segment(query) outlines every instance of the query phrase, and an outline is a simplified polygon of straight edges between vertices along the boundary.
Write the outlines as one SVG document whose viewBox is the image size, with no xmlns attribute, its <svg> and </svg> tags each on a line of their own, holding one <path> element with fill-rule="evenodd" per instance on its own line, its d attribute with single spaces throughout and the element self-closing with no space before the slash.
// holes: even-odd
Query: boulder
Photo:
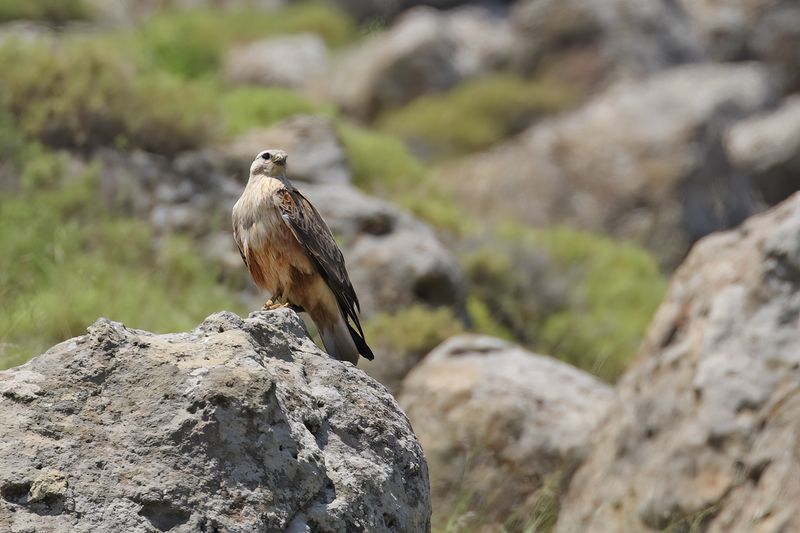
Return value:
<svg viewBox="0 0 800 533">
<path fill-rule="evenodd" d="M 789 87 L 800 88 L 800 5 L 794 0 L 749 0 L 745 2 L 738 0 L 681 0 L 677 3 L 688 16 L 709 58 L 717 61 L 760 60 L 772 64 L 787 80 Z"/>
<path fill-rule="evenodd" d="M 448 9 L 463 6 L 468 6 L 473 3 L 468 0 L 333 0 L 337 5 L 361 22 L 384 22 L 389 21 L 405 10 L 418 6 L 427 6 L 439 9 Z M 503 4 L 510 3 L 515 0 L 490 0 L 481 2 L 482 5 L 486 5 L 496 10 L 503 10 Z"/>
<path fill-rule="evenodd" d="M 664 0 L 523 0 L 513 6 L 510 18 L 514 30 L 513 67 L 526 75 L 544 71 L 555 72 L 578 84 L 590 85 L 624 76 L 640 76 L 682 63 L 699 60 L 702 56 L 702 47 L 687 17 L 674 3 Z"/>
<path fill-rule="evenodd" d="M 619 82 L 576 111 L 536 124 L 514 139 L 446 168 L 441 176 L 473 216 L 498 220 L 511 218 L 536 226 L 568 224 L 593 230 L 601 229 L 620 238 L 637 240 L 654 251 L 665 268 L 674 268 L 693 241 L 715 230 L 731 227 L 758 209 L 747 173 L 733 168 L 722 145 L 723 133 L 738 120 L 769 107 L 777 98 L 777 91 L 768 70 L 757 64 L 701 64 L 678 67 L 642 80 Z"/>
<path fill-rule="evenodd" d="M 317 207 L 335 234 L 341 239 L 351 279 L 359 296 L 363 313 L 367 317 L 378 312 L 393 312 L 415 303 L 453 308 L 459 314 L 463 315 L 466 287 L 458 262 L 428 226 L 408 214 L 377 198 L 372 198 L 349 186 L 303 185 L 301 189 Z"/>
<path fill-rule="evenodd" d="M 789 97 L 779 108 L 752 117 L 733 126 L 726 136 L 726 149 L 735 165 L 743 167 L 753 175 L 754 187 L 768 204 L 775 204 L 785 199 L 800 188 L 800 96 Z"/>
<path fill-rule="evenodd" d="M 795 195 L 771 211 L 752 218 L 736 230 L 710 236 L 698 243 L 672 280 L 668 296 L 653 320 L 637 362 L 618 384 L 609 416 L 598 426 L 590 455 L 574 476 L 561 510 L 557 530 L 562 532 L 589 531 L 597 532 L 681 530 L 771 532 L 800 530 L 798 435 L 800 431 L 800 322 L 800 195 Z"/>
<path fill-rule="evenodd" d="M 406 417 L 385 389 L 352 365 L 329 358 L 308 339 L 300 319 L 290 310 L 281 310 L 242 318 L 226 312 L 214 314 L 191 333 L 155 335 L 100 318 L 84 336 L 61 343 L 25 365 L 0 373 L 0 525 L 2 531 L 103 532 L 132 531 L 244 531 L 429 531 L 431 511 L 425 458 Z"/>
<path fill-rule="evenodd" d="M 478 514 L 471 518 L 472 526 L 495 523 L 500 524 L 516 510 L 535 508 L 542 489 L 556 489 L 568 480 L 579 461 L 588 453 L 590 434 L 604 414 L 612 398 L 611 388 L 588 374 L 548 357 L 536 355 L 505 341 L 479 335 L 460 335 L 450 339 L 431 352 L 405 379 L 399 401 L 406 411 L 423 445 L 430 467 L 433 498 L 438 520 L 446 521 L 464 497 L 470 500 L 467 508 Z"/>
<path fill-rule="evenodd" d="M 300 115 L 280 122 L 268 128 L 256 129 L 243 134 L 219 149 L 219 153 L 224 162 L 226 170 L 233 175 L 247 173 L 255 155 L 264 149 L 280 147 L 289 154 L 289 168 L 292 179 L 306 182 L 344 184 L 350 182 L 350 171 L 345 152 L 333 122 L 330 118 L 319 115 Z"/>
<path fill-rule="evenodd" d="M 433 91 L 444 91 L 464 80 L 488 72 L 501 66 L 509 54 L 511 43 L 507 21 L 485 9 L 474 7 L 446 12 L 420 7 L 405 12 L 389 29 L 346 50 L 333 65 L 325 87 L 328 97 L 346 112 L 362 118 L 372 119 L 385 109 L 404 104 L 421 95 Z"/>
<path fill-rule="evenodd" d="M 315 34 L 300 34 L 262 40 L 234 47 L 227 53 L 223 67 L 223 80 L 230 85 L 253 85 L 280 86 L 300 90 L 307 88 L 324 74 L 328 67 L 328 50 L 323 40 Z"/>
</svg>

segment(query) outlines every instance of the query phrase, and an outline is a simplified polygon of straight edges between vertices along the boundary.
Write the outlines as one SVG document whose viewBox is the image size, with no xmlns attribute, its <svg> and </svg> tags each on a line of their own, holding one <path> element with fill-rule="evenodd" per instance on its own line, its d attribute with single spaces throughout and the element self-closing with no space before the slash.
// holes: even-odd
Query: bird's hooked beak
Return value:
<svg viewBox="0 0 800 533">
<path fill-rule="evenodd" d="M 273 160 L 275 164 L 281 166 L 285 166 L 286 162 L 287 156 L 286 154 L 276 154 Z"/>
</svg>

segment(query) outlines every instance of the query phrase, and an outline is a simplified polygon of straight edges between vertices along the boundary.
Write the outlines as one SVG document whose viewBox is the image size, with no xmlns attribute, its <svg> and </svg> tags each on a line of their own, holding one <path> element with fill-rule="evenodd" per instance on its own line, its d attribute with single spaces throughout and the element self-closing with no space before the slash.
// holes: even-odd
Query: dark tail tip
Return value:
<svg viewBox="0 0 800 533">
<path fill-rule="evenodd" d="M 357 348 L 359 353 L 365 358 L 370 361 L 374 360 L 374 355 L 363 337 L 347 322 L 347 326 L 351 336 Z"/>
</svg>

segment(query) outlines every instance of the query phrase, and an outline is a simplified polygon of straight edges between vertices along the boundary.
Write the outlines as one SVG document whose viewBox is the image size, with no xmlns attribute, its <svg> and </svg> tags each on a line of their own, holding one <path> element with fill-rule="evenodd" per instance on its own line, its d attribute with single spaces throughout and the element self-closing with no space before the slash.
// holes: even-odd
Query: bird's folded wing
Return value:
<svg viewBox="0 0 800 533">
<path fill-rule="evenodd" d="M 273 194 L 284 221 L 288 226 L 332 291 L 345 317 L 351 319 L 363 338 L 363 332 L 356 311 L 360 306 L 346 270 L 344 258 L 329 228 L 313 205 L 296 189 L 281 188 Z"/>
</svg>

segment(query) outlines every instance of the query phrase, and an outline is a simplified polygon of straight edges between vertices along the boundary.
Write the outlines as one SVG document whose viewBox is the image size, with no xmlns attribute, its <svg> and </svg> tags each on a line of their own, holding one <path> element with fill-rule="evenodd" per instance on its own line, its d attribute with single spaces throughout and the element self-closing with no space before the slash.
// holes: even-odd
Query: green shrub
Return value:
<svg viewBox="0 0 800 533">
<path fill-rule="evenodd" d="M 0 78 L 0 103 L 19 125 L 24 134 L 56 147 L 90 149 L 105 145 L 135 147 L 168 154 L 200 145 L 212 136 L 219 117 L 211 92 L 199 86 L 186 84 L 167 74 L 142 72 L 135 59 L 101 39 L 81 39 L 63 42 L 55 48 L 43 43 L 10 42 L 0 48 L 0 62 L 3 66 L 3 74 Z"/>
<path fill-rule="evenodd" d="M 233 89 L 223 94 L 221 101 L 223 113 L 225 117 L 228 134 L 235 135 L 246 131 L 252 128 L 266 126 L 297 114 L 311 113 L 331 115 L 335 112 L 331 108 L 312 103 L 290 89 L 275 87 L 248 87 Z"/>
<path fill-rule="evenodd" d="M 438 228 L 462 234 L 468 230 L 468 225 L 456 207 L 451 197 L 439 184 L 435 182 L 421 162 L 412 155 L 400 140 L 389 135 L 369 130 L 344 122 L 339 124 L 338 132 L 345 149 L 355 185 L 369 193 L 387 198 Z"/>
<path fill-rule="evenodd" d="M 448 338 L 464 331 L 463 324 L 457 320 L 449 308 L 439 308 L 433 309 L 420 305 L 413 305 L 397 312 L 380 314 L 372 318 L 364 326 L 366 338 L 376 347 L 396 353 L 412 354 L 418 358 L 423 356 Z"/>
<path fill-rule="evenodd" d="M 507 330 L 513 338 L 535 351 L 555 356 L 609 381 L 615 380 L 635 354 L 651 318 L 665 292 L 666 283 L 651 255 L 632 244 L 616 242 L 606 237 L 566 228 L 537 230 L 509 226 L 499 229 L 494 242 L 465 258 L 465 267 L 472 284 L 475 302 L 469 308 L 480 311 L 474 326 L 494 334 Z"/>
<path fill-rule="evenodd" d="M 237 42 L 245 42 L 276 35 L 306 32 L 319 34 L 331 47 L 340 45 L 356 36 L 353 22 L 345 13 L 326 3 L 300 2 L 276 11 L 266 11 L 254 9 L 214 9 L 166 10 L 153 16 L 137 33 L 136 40 L 143 51 L 156 65 L 173 73 L 186 77 L 196 77 L 214 74 L 219 69 L 226 49 Z"/>
<path fill-rule="evenodd" d="M 389 112 L 378 120 L 381 129 L 405 139 L 417 152 L 430 157 L 451 156 L 475 151 L 493 144 L 526 126 L 535 117 L 560 111 L 573 105 L 577 100 L 575 93 L 561 83 L 538 81 L 530 81 L 508 74 L 497 74 L 462 84 L 446 93 L 423 96 L 402 108 Z"/>
<path fill-rule="evenodd" d="M 101 315 L 134 327 L 163 332 L 190 328 L 209 313 L 224 308 L 237 310 L 236 302 L 216 283 L 216 271 L 203 261 L 192 243 L 182 238 L 170 237 L 154 246 L 152 233 L 147 223 L 111 215 L 96 199 L 93 174 L 89 173 L 67 183 L 45 186 L 40 180 L 24 187 L 17 195 L 0 197 L 0 368 L 18 364 L 57 342 L 81 333 Z M 50 155 L 52 167 L 58 171 L 58 159 Z"/>
<path fill-rule="evenodd" d="M 0 23 L 16 20 L 39 20 L 54 23 L 62 23 L 72 20 L 91 18 L 91 11 L 85 0 L 1 0 L 0 5 Z"/>
<path fill-rule="evenodd" d="M 608 238 L 563 228 L 542 232 L 533 238 L 546 248 L 556 262 L 565 268 L 579 272 L 580 280 L 571 290 L 569 309 L 548 317 L 542 326 L 540 345 L 550 352 L 609 381 L 615 380 L 634 356 L 652 317 L 666 291 L 666 283 L 654 258 L 647 252 L 633 244 L 615 242 Z"/>
</svg>

